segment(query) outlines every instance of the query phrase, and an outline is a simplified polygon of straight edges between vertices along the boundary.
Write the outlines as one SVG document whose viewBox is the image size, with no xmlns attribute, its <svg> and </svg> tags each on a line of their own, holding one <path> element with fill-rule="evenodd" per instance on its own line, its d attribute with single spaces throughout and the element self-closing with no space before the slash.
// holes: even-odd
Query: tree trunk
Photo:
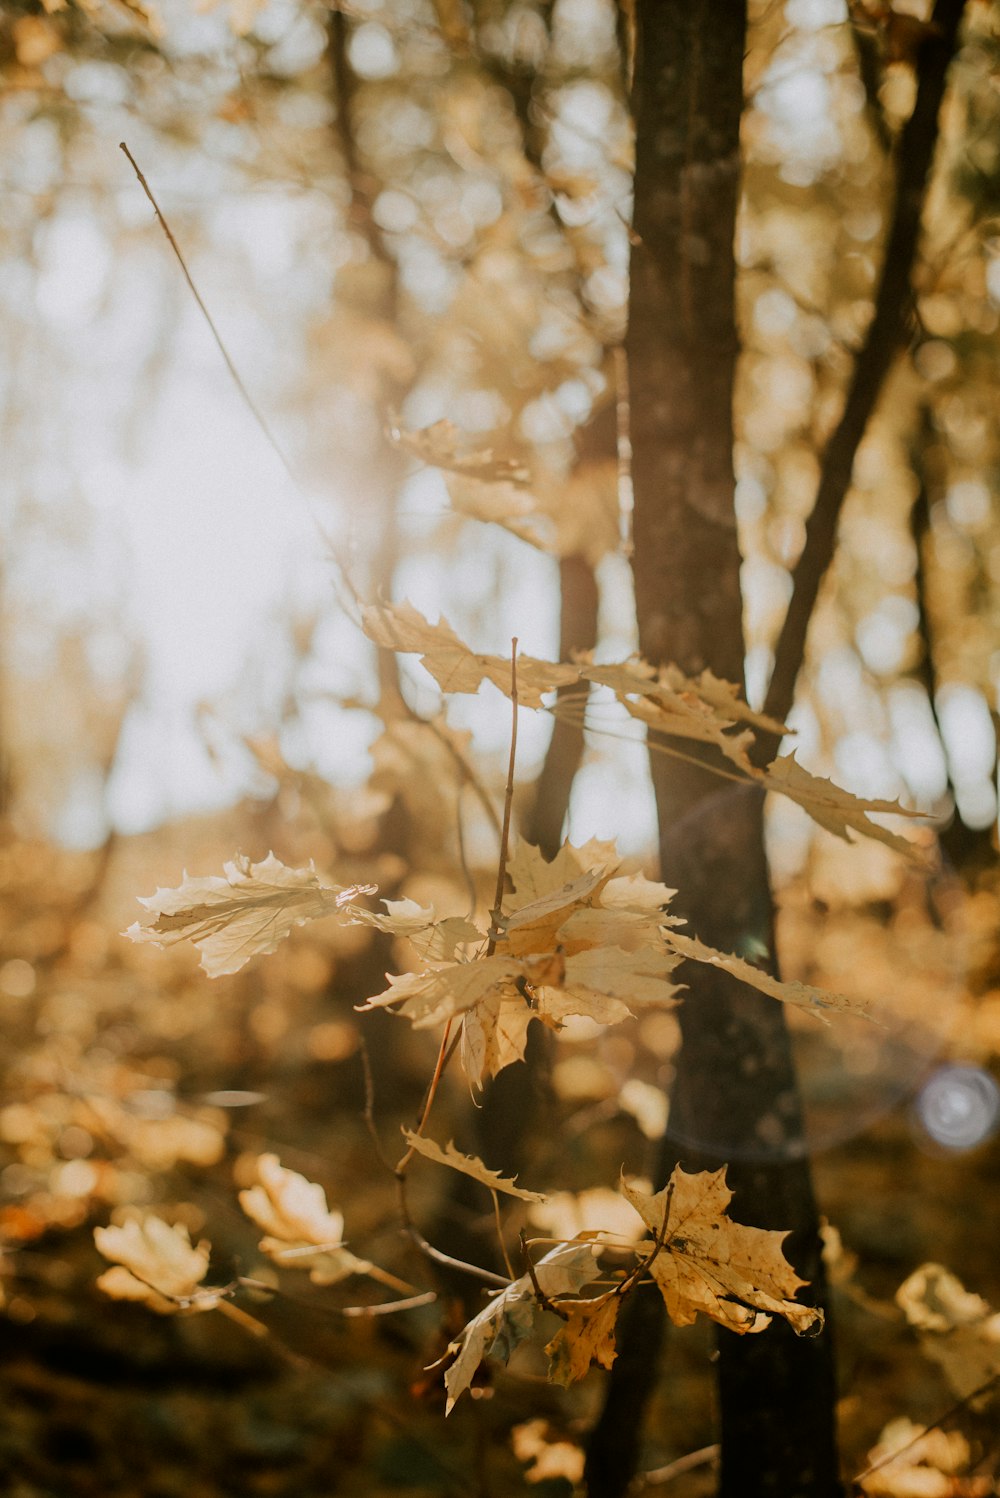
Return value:
<svg viewBox="0 0 1000 1498">
<path fill-rule="evenodd" d="M 634 100 L 636 125 L 635 232 L 628 336 L 635 513 L 635 584 L 641 649 L 654 664 L 672 659 L 688 674 L 707 668 L 732 681 L 743 682 L 742 600 L 734 502 L 732 402 L 738 344 L 734 308 L 734 237 L 738 192 L 746 9 L 743 0 L 638 0 Z M 679 1013 L 683 1037 L 657 1185 L 681 1162 L 688 1170 L 728 1165 L 736 1219 L 762 1227 L 793 1230 L 786 1250 L 819 1304 L 823 1292 L 819 1237 L 788 1035 L 781 1007 L 712 969 L 688 967 L 682 975 L 689 988 Z M 839 1492 L 833 1410 L 835 1388 L 829 1332 L 804 1342 L 780 1324 L 752 1338 L 719 1333 L 721 1492 L 727 1498 L 831 1498 Z M 728 787 L 704 765 L 652 752 L 663 879 L 680 890 L 674 908 L 702 939 L 728 950 L 773 961 L 772 906 L 763 844 L 762 798 L 755 790 Z M 625 1491 L 638 1452 L 640 1411 L 651 1390 L 659 1321 L 638 1298 L 619 1345 L 607 1406 L 595 1431 L 587 1463 L 591 1498 L 610 1498 Z"/>
</svg>

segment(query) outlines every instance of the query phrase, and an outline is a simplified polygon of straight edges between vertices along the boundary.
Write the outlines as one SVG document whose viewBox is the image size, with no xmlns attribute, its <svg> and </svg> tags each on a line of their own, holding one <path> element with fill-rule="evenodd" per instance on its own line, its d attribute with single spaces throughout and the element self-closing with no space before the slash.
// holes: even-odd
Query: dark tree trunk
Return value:
<svg viewBox="0 0 1000 1498">
<path fill-rule="evenodd" d="M 674 661 L 689 674 L 707 668 L 741 683 L 744 657 L 739 553 L 734 506 L 732 401 L 738 342 L 734 309 L 734 237 L 738 192 L 746 11 L 742 0 L 638 0 L 634 99 L 637 142 L 630 323 L 628 337 L 635 514 L 635 583 L 641 648 L 652 662 Z M 763 1227 L 793 1230 L 787 1252 L 819 1302 L 823 1291 L 818 1231 L 787 1029 L 780 1006 L 701 966 L 682 973 L 689 988 L 680 1012 L 683 1041 L 658 1173 L 661 1185 L 677 1162 L 692 1170 L 728 1165 L 736 1219 Z M 834 1424 L 834 1379 L 829 1332 L 810 1342 L 795 1338 L 781 1323 L 754 1337 L 719 1334 L 721 1493 L 728 1498 L 831 1498 L 839 1492 Z M 652 753 L 663 878 L 681 891 L 674 907 L 702 939 L 728 950 L 773 960 L 772 906 L 763 845 L 762 798 L 752 790 L 732 789 L 701 765 Z M 642 1406 L 651 1389 L 661 1316 L 636 1297 L 611 1377 L 608 1403 L 592 1439 L 587 1472 L 591 1498 L 609 1498 L 624 1492 L 635 1463 Z"/>
</svg>

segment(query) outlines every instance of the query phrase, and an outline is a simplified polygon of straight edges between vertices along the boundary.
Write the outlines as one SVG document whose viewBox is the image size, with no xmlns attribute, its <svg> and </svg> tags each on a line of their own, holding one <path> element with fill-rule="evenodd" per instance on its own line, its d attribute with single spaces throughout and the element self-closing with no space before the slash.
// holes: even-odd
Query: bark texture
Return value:
<svg viewBox="0 0 1000 1498">
<path fill-rule="evenodd" d="M 738 341 L 734 308 L 734 235 L 738 196 L 746 10 L 742 0 L 638 0 L 634 97 L 637 140 L 631 310 L 628 339 L 635 506 L 635 579 L 641 648 L 652 662 L 674 661 L 690 674 L 707 668 L 741 683 L 744 657 L 739 554 L 734 507 L 732 404 Z M 671 1102 L 670 1126 L 657 1165 L 660 1185 L 678 1162 L 690 1170 L 728 1165 L 736 1218 L 757 1226 L 793 1230 L 787 1251 L 816 1299 L 823 1297 L 818 1231 L 789 1042 L 782 1009 L 722 974 L 698 967 L 682 973 L 689 987 L 679 1014 L 683 1040 Z M 830 1498 L 839 1493 L 833 1411 L 835 1392 L 829 1332 L 809 1342 L 796 1338 L 781 1324 L 754 1338 L 719 1334 L 721 1493 L 727 1498 Z M 762 799 L 755 791 L 729 787 L 706 767 L 652 752 L 663 878 L 681 891 L 674 907 L 704 941 L 773 963 L 772 909 L 762 831 Z M 652 1384 L 661 1317 L 646 1300 L 636 1304 L 621 1337 L 606 1407 L 592 1438 L 587 1471 L 591 1498 L 614 1498 L 626 1490 L 639 1447 L 639 1421 Z"/>
</svg>

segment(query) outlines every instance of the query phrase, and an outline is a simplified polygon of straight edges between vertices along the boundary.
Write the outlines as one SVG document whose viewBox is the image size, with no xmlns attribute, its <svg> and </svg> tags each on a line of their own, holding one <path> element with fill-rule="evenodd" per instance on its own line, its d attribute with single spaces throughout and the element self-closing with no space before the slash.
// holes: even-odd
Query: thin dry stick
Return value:
<svg viewBox="0 0 1000 1498">
<path fill-rule="evenodd" d="M 664 1485 L 679 1476 L 700 1466 L 718 1462 L 721 1447 L 716 1443 L 688 1453 L 663 1467 L 640 1474 L 634 1481 L 633 1486 L 637 1492 L 648 1486 Z"/>
<path fill-rule="evenodd" d="M 388 1173 L 395 1174 L 395 1168 L 385 1154 L 378 1132 L 374 1114 L 375 1099 L 374 1092 L 374 1079 L 366 1039 L 360 1034 L 359 1054 L 361 1059 L 364 1079 L 364 1106 L 362 1112 L 363 1122 L 373 1142 L 377 1157 Z"/>
<path fill-rule="evenodd" d="M 206 322 L 233 381 L 247 408 L 291 480 L 297 486 L 296 477 L 288 460 L 243 381 L 197 288 L 175 237 L 144 175 L 126 144 L 123 140 L 119 146 L 132 167 L 141 186 L 152 206 L 158 221 L 179 264 L 188 286 Z"/>
<path fill-rule="evenodd" d="M 491 929 L 486 955 L 491 957 L 495 951 L 497 937 L 499 933 L 498 924 L 502 917 L 502 905 L 507 865 L 509 836 L 514 788 L 518 719 L 517 668 L 516 664 L 518 640 L 515 636 L 512 640 L 511 664 L 512 730 L 500 847 L 497 882 L 493 909 L 491 913 Z"/>
<path fill-rule="evenodd" d="M 422 1136 L 447 1062 L 451 1053 L 448 1048 L 448 1044 L 452 1023 L 450 1018 L 446 1023 L 440 1044 L 434 1072 L 429 1085 L 423 1109 L 415 1131 L 417 1137 Z M 398 1179 L 403 1176 L 415 1152 L 415 1147 L 411 1145 L 395 1167 L 395 1173 Z"/>
<path fill-rule="evenodd" d="M 498 1192 L 490 1187 L 493 1204 L 495 1222 L 500 1250 L 506 1267 L 511 1280 L 516 1279 L 504 1238 Z"/>
<path fill-rule="evenodd" d="M 537 1301 L 543 1308 L 551 1312 L 564 1321 L 569 1319 L 568 1313 L 551 1300 L 542 1289 L 538 1280 L 535 1266 L 531 1257 L 525 1230 L 520 1231 L 520 1246 L 527 1273 L 533 1288 Z"/>
<path fill-rule="evenodd" d="M 929 1433 L 941 1427 L 978 1398 L 997 1386 L 1000 1381 L 1000 1374 L 995 1374 L 984 1383 L 955 1403 L 934 1421 L 923 1427 L 919 1432 L 903 1445 L 890 1452 L 855 1476 L 851 1483 L 856 1489 L 863 1480 L 875 1472 L 892 1463 L 921 1440 Z"/>
</svg>

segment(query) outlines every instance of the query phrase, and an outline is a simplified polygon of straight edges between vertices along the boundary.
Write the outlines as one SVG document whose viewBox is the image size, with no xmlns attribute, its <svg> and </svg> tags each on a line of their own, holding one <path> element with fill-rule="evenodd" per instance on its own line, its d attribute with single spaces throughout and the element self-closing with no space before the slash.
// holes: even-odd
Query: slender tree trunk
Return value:
<svg viewBox="0 0 1000 1498">
<path fill-rule="evenodd" d="M 807 524 L 805 546 L 794 570 L 792 599 L 776 647 L 774 668 L 767 695 L 766 712 L 783 720 L 792 706 L 795 684 L 804 654 L 806 635 L 821 584 L 834 555 L 840 513 L 851 484 L 855 457 L 893 362 L 903 344 L 909 322 L 913 295 L 912 274 L 918 247 L 922 215 L 939 135 L 939 117 L 950 64 L 956 50 L 966 0 L 936 0 L 930 24 L 926 27 L 914 59 L 918 87 L 913 109 L 900 135 L 897 148 L 896 196 L 871 323 L 855 365 L 842 415 L 823 452 L 817 496 Z"/>
<path fill-rule="evenodd" d="M 652 662 L 674 661 L 690 674 L 708 667 L 728 680 L 743 681 L 742 600 L 734 503 L 732 404 L 738 345 L 734 308 L 734 235 L 738 193 L 746 12 L 743 0 L 638 0 L 634 94 L 636 126 L 635 235 L 628 339 L 635 499 L 635 579 L 641 648 Z M 692 1170 L 728 1165 L 736 1218 L 760 1227 L 793 1230 L 787 1252 L 819 1301 L 823 1291 L 818 1231 L 789 1042 L 782 1009 L 723 975 L 700 967 L 683 972 L 689 988 L 680 1012 L 683 1041 L 658 1173 L 661 1185 L 677 1162 Z M 720 1492 L 727 1498 L 831 1498 L 839 1492 L 833 1410 L 835 1389 L 829 1333 L 808 1342 L 796 1338 L 782 1324 L 754 1337 L 719 1334 Z M 675 907 L 701 938 L 729 950 L 773 960 L 772 906 L 763 845 L 761 797 L 751 790 L 727 788 L 708 768 L 653 752 L 651 762 L 657 802 L 663 877 L 680 891 Z M 592 1439 L 587 1471 L 591 1498 L 613 1498 L 625 1490 L 637 1456 L 642 1405 L 650 1392 L 661 1316 L 637 1297 L 611 1377 L 608 1403 Z"/>
</svg>

